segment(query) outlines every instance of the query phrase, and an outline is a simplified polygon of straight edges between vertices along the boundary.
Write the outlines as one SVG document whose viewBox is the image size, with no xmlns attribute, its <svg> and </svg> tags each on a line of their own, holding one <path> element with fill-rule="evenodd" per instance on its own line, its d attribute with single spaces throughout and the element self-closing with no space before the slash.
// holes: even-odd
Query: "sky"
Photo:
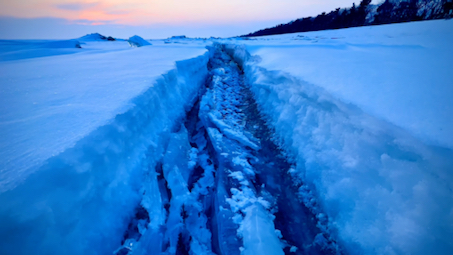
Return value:
<svg viewBox="0 0 453 255">
<path fill-rule="evenodd" d="M 353 2 L 360 3 L 360 1 L 346 0 L 146 0 L 17 0 L 0 0 L 0 39 L 62 39 L 75 38 L 88 33 L 97 32 L 121 38 L 125 38 L 137 34 L 145 38 L 153 39 L 164 38 L 174 35 L 184 35 L 192 37 L 230 37 L 244 34 L 290 21 L 301 17 L 314 16 L 323 12 L 328 12 L 339 7 L 351 7 Z"/>
</svg>

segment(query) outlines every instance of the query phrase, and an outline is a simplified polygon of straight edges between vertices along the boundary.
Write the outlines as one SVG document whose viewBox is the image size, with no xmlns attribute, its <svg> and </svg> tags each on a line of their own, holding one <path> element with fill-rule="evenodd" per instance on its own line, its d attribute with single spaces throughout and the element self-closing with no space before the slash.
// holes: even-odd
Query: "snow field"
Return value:
<svg viewBox="0 0 453 255">
<path fill-rule="evenodd" d="M 0 141 L 0 191 L 12 188 L 38 168 L 48 159 L 75 145 L 75 143 L 99 127 L 108 124 L 116 115 L 126 112 L 136 104 L 131 99 L 138 96 L 152 86 L 164 74 L 175 68 L 175 60 L 187 59 L 202 55 L 206 50 L 202 45 L 182 47 L 175 45 L 135 48 L 131 48 L 126 41 L 109 42 L 87 40 L 90 38 L 82 38 L 83 48 L 78 50 L 77 54 L 64 54 L 66 49 L 53 49 L 48 53 L 63 54 L 44 57 L 37 57 L 0 62 L 0 98 L 0 135 L 8 138 Z M 46 52 L 47 48 L 40 51 Z"/>
<path fill-rule="evenodd" d="M 19 40 L 15 41 L 11 40 L 0 40 L 0 61 L 4 61 L 22 59 L 41 57 L 63 54 L 70 54 L 77 53 L 81 52 L 80 48 L 82 43 L 78 40 L 72 40 L 49 41 L 45 40 L 25 40 L 21 41 Z"/>
<path fill-rule="evenodd" d="M 64 152 L 45 160 L 41 167 L 31 173 L 24 171 L 25 180 L 18 179 L 11 173 L 18 174 L 18 169 L 9 167 L 2 169 L 3 181 L 10 181 L 11 185 L 0 193 L 2 225 L 0 235 L 2 242 L 0 254 L 31 254 L 37 251 L 48 254 L 109 254 L 116 249 L 121 242 L 134 208 L 140 203 L 144 189 L 153 191 L 153 169 L 162 152 L 163 144 L 169 141 L 168 133 L 184 115 L 188 107 L 192 105 L 200 87 L 204 82 L 207 71 L 206 66 L 209 55 L 204 53 L 198 57 L 183 61 L 176 62 L 176 67 L 147 85 L 122 95 L 128 97 L 140 91 L 140 94 L 118 110 L 118 102 L 106 93 L 115 93 L 111 76 L 103 76 L 105 84 L 98 85 L 96 90 L 91 90 L 100 79 L 95 79 L 91 86 L 82 86 L 77 82 L 64 84 L 67 94 L 78 95 L 83 91 L 89 95 L 80 100 L 91 107 L 110 107 L 101 115 L 92 115 L 95 127 L 79 131 L 80 123 L 91 122 L 85 118 L 79 118 L 69 110 L 65 112 L 67 118 L 63 118 L 59 115 L 43 119 L 46 128 L 66 128 L 61 122 L 75 117 L 76 123 L 71 123 L 72 129 L 66 129 L 65 135 L 72 130 L 79 133 L 70 137 L 70 147 L 64 146 Z M 60 57 L 50 59 L 37 59 L 36 61 L 1 63 L 3 70 L 10 68 L 14 69 L 26 65 L 47 65 L 42 68 L 28 67 L 44 76 L 46 71 L 50 72 L 49 65 L 56 67 L 68 59 Z M 44 96 L 48 92 L 52 92 L 51 86 L 33 92 L 43 104 L 44 110 L 52 104 L 44 105 L 51 99 Z M 39 148 L 39 144 L 35 139 L 36 133 L 21 133 L 27 143 L 25 148 Z M 130 74 L 135 75 L 134 68 L 142 75 L 147 72 L 135 62 L 129 62 L 125 65 L 135 65 L 124 78 L 130 78 Z M 77 56 L 71 59 L 78 64 L 72 65 L 77 69 L 79 64 L 84 65 L 84 58 L 91 60 L 99 56 Z M 158 222 L 156 209 L 148 204 L 153 215 L 153 227 Z M 93 75 L 106 67 L 98 65 L 99 69 L 88 72 Z M 120 65 L 112 61 L 116 71 L 121 71 Z M 159 202 L 152 197 L 160 193 L 150 194 L 153 204 Z M 140 53 L 144 60 L 151 51 Z M 106 121 L 115 110 L 117 114 L 113 119 Z M 76 81 L 77 76 L 67 76 L 68 80 Z M 35 128 L 38 124 L 32 121 L 27 124 Z M 10 139 L 11 146 L 17 146 L 17 141 Z M 44 136 L 45 141 L 52 142 L 50 136 Z M 161 62 L 163 68 L 168 68 L 167 62 Z M 104 103 L 100 93 L 108 97 Z M 1 75 L 13 75 L 9 71 Z M 133 54 L 133 59 L 137 60 L 137 55 Z M 3 146 L 2 152 L 8 151 Z M 67 100 L 72 103 L 78 100 Z M 118 59 L 118 55 L 110 57 Z"/>
<path fill-rule="evenodd" d="M 453 56 L 453 20 L 434 20 L 428 21 L 333 30 L 260 37 L 251 40 L 243 41 L 251 55 L 256 55 L 263 58 L 259 65 L 269 70 L 277 70 L 285 72 L 296 78 L 323 88 L 331 95 L 346 103 L 351 103 L 371 115 L 401 127 L 425 143 L 453 149 L 453 119 L 450 115 L 453 111 L 453 77 L 450 73 L 451 60 Z"/>
<path fill-rule="evenodd" d="M 131 48 L 126 40 L 106 41 L 95 34 L 79 38 L 81 50 L 73 42 L 46 42 L 0 41 L 0 135 L 7 138 L 0 141 L 0 230 L 0 254 L 112 254 L 262 254 L 450 254 L 453 249 L 453 156 L 451 136 L 452 82 L 448 67 L 451 54 L 452 21 L 430 21 L 403 24 L 265 37 L 254 40 L 228 39 L 226 45 L 214 44 L 207 53 L 204 41 L 179 38 L 156 41 L 149 47 Z"/>
<path fill-rule="evenodd" d="M 310 57 L 306 61 L 307 47 L 314 50 L 319 57 L 341 46 L 334 42 L 327 42 L 319 46 L 281 46 L 285 43 L 292 43 L 278 37 L 274 39 L 282 41 L 266 43 L 264 38 L 257 41 L 246 42 L 246 47 L 229 46 L 231 52 L 245 63 L 244 71 L 259 108 L 267 117 L 267 123 L 274 128 L 281 147 L 290 154 L 297 166 L 291 173 L 304 184 L 300 189 L 301 200 L 310 208 L 312 195 L 318 200 L 321 210 L 316 217 L 323 218 L 322 210 L 328 215 L 327 226 L 334 230 L 332 234 L 340 240 L 347 253 L 356 254 L 449 254 L 453 248 L 452 238 L 453 234 L 453 184 L 453 152 L 450 148 L 438 147 L 436 139 L 451 139 L 451 129 L 435 133 L 434 140 L 429 127 L 417 126 L 415 130 L 404 121 L 408 118 L 422 118 L 439 109 L 437 115 L 428 117 L 430 121 L 448 128 L 450 121 L 444 115 L 451 105 L 449 100 L 432 96 L 438 87 L 447 97 L 451 78 L 442 64 L 447 58 L 433 55 L 433 63 L 438 70 L 431 86 L 433 91 L 424 95 L 428 103 L 421 105 L 429 109 L 417 108 L 421 110 L 412 116 L 415 104 L 405 105 L 405 98 L 400 101 L 395 116 L 401 116 L 400 127 L 386 121 L 386 110 L 373 115 L 364 110 L 377 109 L 382 105 L 373 100 L 368 101 L 363 110 L 352 104 L 373 96 L 385 101 L 384 94 L 379 91 L 382 87 L 374 80 L 367 79 L 369 91 L 363 90 L 357 82 L 366 80 L 346 76 L 329 67 L 330 63 Z M 450 33 L 442 34 L 446 26 L 441 26 L 436 32 L 420 33 L 416 38 L 424 38 L 423 45 L 432 47 L 431 52 L 444 48 L 450 37 Z M 426 79 L 425 73 L 404 78 L 405 72 L 414 62 L 398 63 L 401 73 L 398 77 L 400 83 L 413 87 L 419 97 L 425 89 L 425 85 L 412 81 Z M 373 32 L 378 36 L 386 27 L 359 28 L 367 32 L 368 40 L 374 41 Z M 388 96 L 397 97 L 406 94 L 407 89 L 397 85 Z M 330 32 L 338 36 L 343 32 L 347 35 L 358 35 L 359 30 L 339 30 Z M 436 22 L 427 23 L 404 24 L 412 29 L 419 24 L 423 28 L 428 25 L 435 26 Z M 358 67 L 363 61 L 344 67 L 365 72 L 366 68 Z M 330 71 L 339 83 L 326 85 L 325 81 L 333 81 L 325 71 Z M 334 85 L 338 85 L 348 90 L 330 93 Z M 397 46 L 387 45 L 397 53 L 405 52 Z M 260 55 L 251 57 L 246 53 L 247 48 Z M 346 48 L 354 62 L 354 50 Z M 314 70 L 312 75 L 304 69 L 313 70 L 314 66 L 324 70 Z M 433 40 L 423 37 L 433 34 L 437 37 Z M 387 26 L 388 33 L 392 33 L 394 27 Z M 375 71 L 384 70 L 384 78 L 387 69 L 383 67 Z M 425 71 L 432 76 L 433 68 Z M 381 59 L 379 63 L 387 63 Z M 434 108 L 438 104 L 441 109 Z"/>
</svg>

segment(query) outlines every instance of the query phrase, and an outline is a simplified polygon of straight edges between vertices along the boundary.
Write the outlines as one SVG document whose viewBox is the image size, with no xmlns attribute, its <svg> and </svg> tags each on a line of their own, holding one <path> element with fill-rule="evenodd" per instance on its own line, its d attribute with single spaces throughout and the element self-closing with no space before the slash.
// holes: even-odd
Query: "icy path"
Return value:
<svg viewBox="0 0 453 255">
<path fill-rule="evenodd" d="M 337 254 L 341 252 L 327 232 L 325 219 L 316 218 L 314 214 L 302 204 L 296 194 L 300 184 L 292 183 L 290 176 L 291 165 L 271 140 L 272 132 L 266 126 L 259 114 L 251 93 L 245 84 L 242 71 L 236 62 L 226 53 L 222 45 L 214 45 L 210 50 L 212 55 L 208 64 L 209 75 L 206 88 L 200 92 L 200 98 L 187 115 L 185 120 L 170 136 L 169 141 L 161 162 L 157 164 L 155 172 L 151 171 L 148 189 L 144 193 L 143 201 L 137 210 L 136 216 L 131 222 L 123 240 L 123 246 L 117 250 L 116 254 L 177 254 L 274 254 Z"/>
</svg>

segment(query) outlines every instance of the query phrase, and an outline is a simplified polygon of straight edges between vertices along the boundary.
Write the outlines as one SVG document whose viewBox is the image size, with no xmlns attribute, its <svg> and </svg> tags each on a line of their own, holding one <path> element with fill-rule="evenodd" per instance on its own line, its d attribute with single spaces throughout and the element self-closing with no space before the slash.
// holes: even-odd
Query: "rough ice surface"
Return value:
<svg viewBox="0 0 453 255">
<path fill-rule="evenodd" d="M 430 21 L 255 38 L 210 41 L 185 38 L 155 40 L 152 47 L 129 48 L 127 40 L 107 41 L 94 34 L 79 39 L 81 49 L 59 41 L 0 41 L 0 205 L 0 254 L 210 254 L 450 254 L 453 249 L 453 166 L 451 104 L 453 83 L 447 69 L 452 53 L 452 21 Z"/>
</svg>

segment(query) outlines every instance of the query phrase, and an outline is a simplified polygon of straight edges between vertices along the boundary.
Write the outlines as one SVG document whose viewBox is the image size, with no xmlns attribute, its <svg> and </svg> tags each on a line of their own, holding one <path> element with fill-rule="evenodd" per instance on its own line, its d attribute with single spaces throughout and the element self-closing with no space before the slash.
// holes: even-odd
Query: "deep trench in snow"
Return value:
<svg viewBox="0 0 453 255">
<path fill-rule="evenodd" d="M 301 202 L 298 191 L 301 184 L 293 181 L 289 173 L 293 167 L 283 152 L 273 141 L 273 131 L 266 124 L 256 105 L 251 92 L 244 81 L 242 67 L 226 53 L 224 45 L 217 44 L 209 48 L 211 55 L 208 65 L 209 74 L 205 86 L 201 89 L 197 100 L 180 125 L 173 130 L 162 159 L 157 165 L 155 170 L 160 194 L 158 199 L 161 210 L 147 210 L 140 204 L 136 209 L 135 216 L 130 222 L 121 244 L 114 254 L 118 255 L 135 254 L 319 254 L 341 254 L 338 245 L 323 227 L 326 223 Z"/>
</svg>

